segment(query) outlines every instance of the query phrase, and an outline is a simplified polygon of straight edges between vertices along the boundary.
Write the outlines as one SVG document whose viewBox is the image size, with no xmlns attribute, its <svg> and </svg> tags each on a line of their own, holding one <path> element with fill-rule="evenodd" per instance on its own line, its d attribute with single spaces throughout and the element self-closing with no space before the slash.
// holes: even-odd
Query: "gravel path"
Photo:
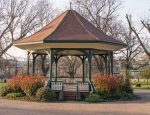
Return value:
<svg viewBox="0 0 150 115">
<path fill-rule="evenodd" d="M 42 103 L 28 102 L 18 101 L 6 100 L 0 99 L 0 115 L 150 115 L 150 90 L 135 90 L 135 93 L 143 98 L 141 100 L 124 102 L 114 102 L 106 103 L 92 104 L 77 102 L 72 102 L 54 103 Z"/>
</svg>

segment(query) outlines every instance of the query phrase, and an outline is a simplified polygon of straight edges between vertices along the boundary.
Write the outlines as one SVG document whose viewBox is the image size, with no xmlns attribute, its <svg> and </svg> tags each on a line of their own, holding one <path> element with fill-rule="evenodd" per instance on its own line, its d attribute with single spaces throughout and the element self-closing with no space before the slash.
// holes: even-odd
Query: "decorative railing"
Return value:
<svg viewBox="0 0 150 115">
<path fill-rule="evenodd" d="M 51 90 L 60 91 L 64 90 L 63 89 L 63 82 L 61 81 L 56 81 L 58 82 L 52 81 L 51 82 Z"/>
<path fill-rule="evenodd" d="M 89 91 L 89 83 L 87 82 L 78 81 L 77 84 L 78 91 Z"/>
<path fill-rule="evenodd" d="M 58 81 L 54 82 L 56 81 L 52 81 L 51 80 L 50 85 L 51 90 L 58 91 L 73 91 L 77 92 L 75 91 L 80 92 L 89 92 L 89 90 L 91 86 L 92 85 L 88 82 L 77 81 L 76 83 L 63 83 L 63 81 Z"/>
</svg>

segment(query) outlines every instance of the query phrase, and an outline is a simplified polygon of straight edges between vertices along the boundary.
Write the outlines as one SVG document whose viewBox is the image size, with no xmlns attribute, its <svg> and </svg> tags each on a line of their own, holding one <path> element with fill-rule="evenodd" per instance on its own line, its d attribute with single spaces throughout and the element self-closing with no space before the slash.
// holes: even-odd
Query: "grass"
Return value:
<svg viewBox="0 0 150 115">
<path fill-rule="evenodd" d="M 149 85 L 147 85 L 147 80 L 145 79 L 139 79 L 139 82 L 138 79 L 131 79 L 131 84 L 133 88 L 138 89 L 150 89 L 150 79 L 148 82 Z M 141 84 L 141 87 L 136 87 L 136 84 Z"/>
<path fill-rule="evenodd" d="M 150 85 L 141 85 L 141 87 L 137 87 L 134 85 L 131 86 L 135 89 L 150 89 Z"/>
<path fill-rule="evenodd" d="M 131 79 L 131 84 L 133 85 L 137 85 L 135 84 L 140 83 L 142 85 L 147 85 L 147 80 L 145 79 L 139 79 L 139 81 L 138 83 L 138 79 Z M 148 84 L 150 84 L 150 80 L 149 79 Z"/>
<path fill-rule="evenodd" d="M 1 82 L 0 85 L 0 89 L 6 84 Z"/>
</svg>

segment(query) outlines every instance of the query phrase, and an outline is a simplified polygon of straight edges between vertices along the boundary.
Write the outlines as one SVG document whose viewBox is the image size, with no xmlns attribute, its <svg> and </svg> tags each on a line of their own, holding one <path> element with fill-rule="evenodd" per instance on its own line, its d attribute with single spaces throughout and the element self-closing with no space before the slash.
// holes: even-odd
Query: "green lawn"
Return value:
<svg viewBox="0 0 150 115">
<path fill-rule="evenodd" d="M 134 85 L 131 86 L 135 89 L 150 89 L 150 85 L 141 85 L 141 87 L 137 87 Z"/>
<path fill-rule="evenodd" d="M 139 82 L 138 79 L 131 79 L 131 83 L 132 87 L 136 89 L 136 88 L 139 89 L 150 89 L 150 79 L 148 82 L 149 85 L 147 85 L 147 80 L 145 79 L 139 79 Z M 141 87 L 136 87 L 136 84 L 141 84 Z"/>
<path fill-rule="evenodd" d="M 142 85 L 147 85 L 147 80 L 145 79 L 139 79 L 139 81 L 138 83 L 138 79 L 131 79 L 131 84 L 133 85 L 137 85 L 135 84 L 140 83 Z M 148 80 L 148 84 L 150 85 L 150 80 Z"/>
<path fill-rule="evenodd" d="M 4 83 L 0 83 L 0 89 L 6 84 Z"/>
</svg>

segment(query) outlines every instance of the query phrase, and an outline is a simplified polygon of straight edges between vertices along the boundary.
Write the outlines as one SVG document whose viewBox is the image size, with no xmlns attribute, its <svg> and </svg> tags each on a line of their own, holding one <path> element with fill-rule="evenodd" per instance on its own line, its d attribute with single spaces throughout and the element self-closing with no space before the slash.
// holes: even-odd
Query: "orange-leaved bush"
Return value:
<svg viewBox="0 0 150 115">
<path fill-rule="evenodd" d="M 113 76 L 108 76 L 104 74 L 100 75 L 98 75 L 94 77 L 93 76 L 93 81 L 94 85 L 96 88 L 96 90 L 98 93 L 105 94 L 110 97 L 111 97 L 116 93 L 121 91 L 124 83 L 123 77 Z"/>
<path fill-rule="evenodd" d="M 18 92 L 22 92 L 22 90 L 20 86 L 20 84 L 23 78 L 23 76 L 15 75 L 17 76 L 15 76 L 8 80 L 7 84 L 8 86 L 12 91 L 12 92 L 17 93 Z"/>
<path fill-rule="evenodd" d="M 30 97 L 34 96 L 38 88 L 39 88 L 43 87 L 45 79 L 43 79 L 45 78 L 37 74 L 33 74 L 33 75 L 24 76 L 22 75 L 18 75 L 13 77 L 9 80 L 8 81 L 8 86 L 11 90 L 12 88 L 12 92 L 21 92 L 26 94 L 26 96 Z"/>
<path fill-rule="evenodd" d="M 32 75 L 34 76 L 27 76 L 23 77 L 22 81 L 21 79 L 20 86 L 21 88 L 28 97 L 30 97 L 34 96 L 38 88 L 39 88 L 43 87 L 44 83 L 43 79 L 41 79 L 43 78 L 37 75 Z"/>
</svg>

